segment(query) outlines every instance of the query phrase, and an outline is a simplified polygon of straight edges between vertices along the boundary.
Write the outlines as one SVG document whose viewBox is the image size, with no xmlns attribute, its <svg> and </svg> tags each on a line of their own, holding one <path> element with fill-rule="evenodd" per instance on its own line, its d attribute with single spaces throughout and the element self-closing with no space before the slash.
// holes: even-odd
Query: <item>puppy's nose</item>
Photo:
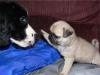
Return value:
<svg viewBox="0 0 100 75">
<path fill-rule="evenodd" d="M 54 34 L 53 33 L 49 35 L 49 38 L 54 39 L 58 38 L 54 35 L 56 34 Z"/>
<path fill-rule="evenodd" d="M 54 42 L 55 38 L 50 34 L 48 37 L 48 39 L 52 42 Z"/>
</svg>

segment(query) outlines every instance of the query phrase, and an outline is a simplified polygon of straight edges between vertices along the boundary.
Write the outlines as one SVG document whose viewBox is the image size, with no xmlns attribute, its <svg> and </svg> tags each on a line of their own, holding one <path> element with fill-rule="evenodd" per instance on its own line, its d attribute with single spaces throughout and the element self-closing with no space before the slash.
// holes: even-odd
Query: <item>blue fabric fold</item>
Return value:
<svg viewBox="0 0 100 75">
<path fill-rule="evenodd" d="M 13 47 L 13 45 L 10 45 L 10 47 L 3 51 L 0 51 L 0 75 L 24 75 L 29 72 L 32 71 L 33 71 L 40 68 L 53 63 L 60 58 L 60 55 L 58 51 L 57 53 L 57 50 L 49 45 L 48 43 L 42 40 L 38 40 L 33 47 L 29 48 L 25 50 L 18 48 Z"/>
</svg>

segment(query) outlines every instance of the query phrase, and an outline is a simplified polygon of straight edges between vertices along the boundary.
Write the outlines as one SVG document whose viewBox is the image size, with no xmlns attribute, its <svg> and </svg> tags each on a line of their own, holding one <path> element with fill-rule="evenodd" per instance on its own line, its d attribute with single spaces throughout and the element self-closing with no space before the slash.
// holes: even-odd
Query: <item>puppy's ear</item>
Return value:
<svg viewBox="0 0 100 75">
<path fill-rule="evenodd" d="M 0 17 L 0 47 L 4 47 L 8 45 L 10 42 L 9 41 L 10 35 L 9 34 L 9 30 L 6 22 L 5 19 L 1 19 Z"/>
<path fill-rule="evenodd" d="M 73 34 L 73 32 L 69 30 L 66 30 L 64 27 L 63 29 L 63 37 L 65 38 Z"/>
</svg>

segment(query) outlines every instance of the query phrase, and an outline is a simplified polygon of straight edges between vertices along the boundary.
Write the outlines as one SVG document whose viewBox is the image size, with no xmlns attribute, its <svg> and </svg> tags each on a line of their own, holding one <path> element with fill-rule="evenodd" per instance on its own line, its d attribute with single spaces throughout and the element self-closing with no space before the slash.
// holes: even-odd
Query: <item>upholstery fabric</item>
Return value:
<svg viewBox="0 0 100 75">
<path fill-rule="evenodd" d="M 84 38 L 89 41 L 90 41 L 94 38 L 98 38 L 100 42 L 100 1 L 96 0 L 28 0 L 30 1 L 26 0 L 18 0 L 17 2 L 23 6 L 28 10 L 29 16 L 29 21 L 30 23 L 37 32 L 39 32 L 40 29 L 45 29 L 43 30 L 49 31 L 49 28 L 51 24 L 57 20 L 64 20 L 70 23 L 75 29 L 78 35 Z"/>
</svg>

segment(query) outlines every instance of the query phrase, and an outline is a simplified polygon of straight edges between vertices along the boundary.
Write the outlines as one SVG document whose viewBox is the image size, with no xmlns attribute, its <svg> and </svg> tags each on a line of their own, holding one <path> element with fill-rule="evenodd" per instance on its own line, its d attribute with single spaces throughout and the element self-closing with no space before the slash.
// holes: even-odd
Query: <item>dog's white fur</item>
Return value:
<svg viewBox="0 0 100 75">
<path fill-rule="evenodd" d="M 34 36 L 36 33 L 30 25 L 28 24 L 27 28 L 25 29 L 26 37 L 24 40 L 19 41 L 12 38 L 9 39 L 14 43 L 15 43 L 20 46 L 23 47 L 27 47 L 34 44 L 35 40 L 35 36 Z"/>
<path fill-rule="evenodd" d="M 59 36 L 60 36 L 59 40 L 57 41 L 61 44 L 60 45 L 56 45 L 52 44 L 48 38 L 49 37 L 49 33 L 48 33 L 43 30 L 40 31 L 42 32 L 44 37 L 48 42 L 48 43 L 58 49 L 58 51 L 62 54 L 60 55 L 64 56 L 65 61 L 64 66 L 60 74 L 61 75 L 68 75 L 68 73 L 70 70 L 74 61 L 80 62 L 83 63 L 90 63 L 100 65 L 100 60 L 99 47 L 99 43 L 97 39 L 93 39 L 92 42 L 92 44 L 83 39 L 84 38 L 79 37 L 76 35 L 74 30 L 67 22 L 63 21 L 58 21 L 54 23 L 51 25 L 50 31 L 54 33 Z M 73 32 L 73 34 L 65 38 L 61 37 L 63 36 L 63 28 L 64 28 L 69 31 Z"/>
</svg>

